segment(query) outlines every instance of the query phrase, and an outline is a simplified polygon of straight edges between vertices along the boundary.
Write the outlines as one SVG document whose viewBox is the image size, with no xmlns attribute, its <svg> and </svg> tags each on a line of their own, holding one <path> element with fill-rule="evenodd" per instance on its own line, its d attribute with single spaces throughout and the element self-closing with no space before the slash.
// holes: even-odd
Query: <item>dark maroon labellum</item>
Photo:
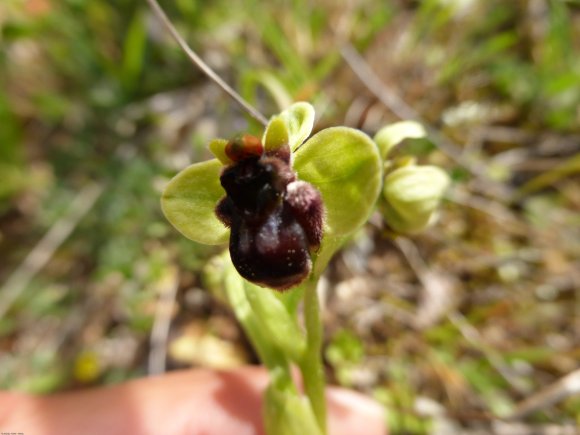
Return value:
<svg viewBox="0 0 580 435">
<path fill-rule="evenodd" d="M 227 194 L 217 205 L 216 214 L 225 225 L 231 228 L 230 253 L 233 263 L 240 275 L 252 283 L 280 290 L 285 290 L 298 284 L 308 276 L 312 267 L 310 253 L 319 248 L 322 239 L 323 207 L 321 195 L 311 184 L 298 180 L 291 167 L 289 146 L 285 145 L 273 152 L 265 152 L 259 139 L 249 135 L 240 135 L 226 145 L 226 154 L 234 162 L 223 170 L 220 180 Z"/>
</svg>

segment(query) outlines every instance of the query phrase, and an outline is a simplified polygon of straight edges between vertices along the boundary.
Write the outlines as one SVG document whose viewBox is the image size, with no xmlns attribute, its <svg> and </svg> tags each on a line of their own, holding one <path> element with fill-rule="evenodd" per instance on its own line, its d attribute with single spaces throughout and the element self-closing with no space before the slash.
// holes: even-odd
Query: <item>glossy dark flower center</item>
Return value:
<svg viewBox="0 0 580 435">
<path fill-rule="evenodd" d="M 217 206 L 216 213 L 222 222 L 231 228 L 230 253 L 234 265 L 242 277 L 254 283 L 280 290 L 284 290 L 296 285 L 306 278 L 311 271 L 312 263 L 310 256 L 311 252 L 319 247 L 322 235 L 323 208 L 320 193 L 310 184 L 296 180 L 296 175 L 285 156 L 290 156 L 289 148 L 269 154 L 263 152 L 258 157 L 255 150 L 261 148 L 256 143 L 256 138 L 251 137 L 247 150 L 238 141 L 229 148 L 235 150 L 234 163 L 224 168 L 220 180 L 227 194 Z"/>
</svg>

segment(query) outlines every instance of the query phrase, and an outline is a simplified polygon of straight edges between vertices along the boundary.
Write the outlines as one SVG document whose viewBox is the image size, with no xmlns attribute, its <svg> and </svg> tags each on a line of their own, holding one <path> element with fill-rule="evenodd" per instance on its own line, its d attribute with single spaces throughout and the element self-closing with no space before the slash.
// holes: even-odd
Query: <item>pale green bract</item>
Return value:
<svg viewBox="0 0 580 435">
<path fill-rule="evenodd" d="M 314 121 L 314 109 L 309 103 L 299 102 L 272 118 L 264 133 L 263 139 L 265 148 L 276 147 L 286 139 L 294 153 L 294 167 L 299 179 L 309 182 L 321 192 L 325 209 L 325 236 L 345 236 L 350 234 L 366 221 L 373 208 L 381 189 L 382 175 L 382 166 L 378 148 L 368 136 L 357 130 L 345 127 L 334 127 L 323 130 L 304 142 L 311 133 Z M 217 245 L 228 242 L 229 231 L 217 218 L 214 211 L 217 203 L 225 194 L 219 179 L 222 164 L 216 159 L 194 164 L 181 172 L 170 181 L 162 197 L 162 209 L 168 220 L 187 238 L 203 244 Z M 214 140 L 212 150 L 224 144 L 224 140 Z"/>
</svg>

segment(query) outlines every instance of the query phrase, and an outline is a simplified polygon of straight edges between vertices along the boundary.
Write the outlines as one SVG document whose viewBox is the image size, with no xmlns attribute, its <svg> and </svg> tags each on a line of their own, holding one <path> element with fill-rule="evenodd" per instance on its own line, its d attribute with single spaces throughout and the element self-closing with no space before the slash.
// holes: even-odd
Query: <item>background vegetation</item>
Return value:
<svg viewBox="0 0 580 435">
<path fill-rule="evenodd" d="M 342 123 L 372 133 L 410 111 L 435 129 L 431 139 L 406 142 L 421 162 L 442 165 L 455 180 L 437 224 L 416 238 L 392 240 L 378 214 L 333 262 L 325 280 L 326 365 L 330 382 L 362 390 L 386 404 L 392 433 L 510 433 L 497 417 L 522 417 L 520 429 L 573 431 L 580 419 L 580 188 L 580 2 L 557 0 L 390 0 L 237 2 L 178 0 L 162 4 L 188 41 L 213 68 L 268 116 L 294 100 L 310 100 L 318 109 L 317 129 Z M 208 158 L 207 140 L 260 129 L 190 64 L 140 0 L 2 0 L 0 14 L 0 387 L 43 393 L 111 383 L 164 370 L 167 344 L 167 369 L 194 366 L 230 367 L 257 361 L 211 280 L 219 271 L 220 248 L 198 246 L 180 236 L 160 214 L 159 195 L 166 181 L 187 164 Z M 367 89 L 350 67 L 371 67 L 383 84 Z M 364 57 L 348 64 L 349 43 Z"/>
</svg>

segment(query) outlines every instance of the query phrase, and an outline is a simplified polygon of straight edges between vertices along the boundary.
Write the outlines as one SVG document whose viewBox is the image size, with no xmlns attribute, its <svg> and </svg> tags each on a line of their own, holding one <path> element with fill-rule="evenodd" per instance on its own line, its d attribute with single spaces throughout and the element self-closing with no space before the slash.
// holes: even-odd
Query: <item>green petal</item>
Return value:
<svg viewBox="0 0 580 435">
<path fill-rule="evenodd" d="M 265 131 L 263 138 L 263 142 L 266 153 L 272 153 L 284 146 L 289 144 L 289 134 L 288 129 L 284 120 L 281 116 L 275 116 L 270 121 Z"/>
<path fill-rule="evenodd" d="M 299 102 L 294 104 L 274 118 L 269 122 L 272 123 L 276 118 L 281 118 L 286 125 L 289 135 L 289 144 L 292 151 L 293 151 L 306 140 L 312 131 L 315 115 L 314 107 L 310 104 L 305 102 Z M 263 142 L 265 142 L 270 125 L 269 124 L 264 135 Z"/>
<path fill-rule="evenodd" d="M 234 162 L 230 159 L 227 155 L 225 151 L 228 141 L 224 139 L 213 139 L 209 144 L 209 148 L 212 153 L 223 165 L 228 165 Z"/>
<path fill-rule="evenodd" d="M 294 155 L 294 166 L 300 178 L 314 185 L 322 194 L 326 211 L 326 222 L 328 233 L 333 236 L 350 234 L 365 222 L 372 211 L 381 189 L 382 179 L 382 163 L 377 146 L 369 137 L 360 131 L 345 127 L 333 127 L 321 131 L 308 140 Z"/>
<path fill-rule="evenodd" d="M 217 203 L 225 194 L 219 180 L 222 165 L 216 158 L 208 161 L 191 165 L 179 173 L 171 180 L 163 193 L 161 203 L 162 209 L 166 217 L 178 231 L 191 240 L 204 244 L 215 245 L 226 243 L 229 237 L 229 231 L 217 218 L 214 211 Z"/>
<path fill-rule="evenodd" d="M 410 138 L 421 138 L 426 137 L 427 133 L 423 125 L 415 121 L 401 121 L 384 127 L 373 137 L 378 146 L 383 160 L 387 158 L 388 154 L 392 149 L 394 147 L 404 140 Z"/>
</svg>

